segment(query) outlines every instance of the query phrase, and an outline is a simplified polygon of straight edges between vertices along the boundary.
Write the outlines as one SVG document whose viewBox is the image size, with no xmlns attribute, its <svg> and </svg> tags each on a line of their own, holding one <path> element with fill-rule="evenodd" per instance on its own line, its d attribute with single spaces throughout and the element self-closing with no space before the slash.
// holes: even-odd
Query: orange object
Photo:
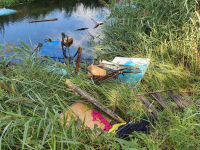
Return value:
<svg viewBox="0 0 200 150">
<path fill-rule="evenodd" d="M 67 38 L 65 38 L 61 40 L 61 44 L 69 47 L 73 44 L 73 38 L 68 38 L 68 46 L 67 43 Z"/>
<path fill-rule="evenodd" d="M 87 69 L 92 72 L 93 76 L 96 77 L 102 77 L 107 75 L 107 74 L 106 70 L 99 68 L 99 67 L 92 64 L 93 65 L 88 66 Z M 90 72 L 88 72 L 88 77 L 91 77 L 92 76 Z"/>
</svg>

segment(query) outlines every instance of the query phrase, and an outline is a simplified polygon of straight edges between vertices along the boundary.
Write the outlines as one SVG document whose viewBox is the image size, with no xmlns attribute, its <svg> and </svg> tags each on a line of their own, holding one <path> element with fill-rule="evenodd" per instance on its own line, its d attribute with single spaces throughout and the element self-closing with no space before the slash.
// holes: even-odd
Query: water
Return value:
<svg viewBox="0 0 200 150">
<path fill-rule="evenodd" d="M 39 43 L 45 43 L 45 39 L 50 36 L 54 40 L 61 40 L 61 32 L 65 32 L 68 36 L 74 38 L 74 43 L 72 47 L 77 48 L 75 47 L 82 46 L 88 46 L 89 44 L 87 40 L 80 41 L 84 36 L 88 34 L 87 30 L 83 31 L 75 31 L 76 29 L 83 28 L 89 28 L 88 31 L 91 31 L 95 24 L 91 19 L 92 18 L 97 21 L 103 21 L 105 17 L 107 10 L 103 6 L 98 3 L 98 0 L 36 0 L 29 3 L 24 3 L 20 5 L 15 5 L 11 7 L 6 7 L 17 10 L 18 12 L 14 14 L 6 16 L 0 16 L 0 44 L 4 44 L 5 42 L 9 42 L 19 44 L 18 39 L 33 47 Z M 30 20 L 48 19 L 50 18 L 58 18 L 58 21 L 53 21 L 33 23 L 29 23 Z M 99 27 L 92 33 L 96 34 Z"/>
</svg>

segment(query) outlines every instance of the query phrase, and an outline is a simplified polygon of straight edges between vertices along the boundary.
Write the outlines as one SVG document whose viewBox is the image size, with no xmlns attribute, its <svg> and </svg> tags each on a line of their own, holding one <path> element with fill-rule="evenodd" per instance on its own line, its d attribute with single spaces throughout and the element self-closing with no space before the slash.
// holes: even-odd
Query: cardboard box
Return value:
<svg viewBox="0 0 200 150">
<path fill-rule="evenodd" d="M 88 66 L 87 69 L 91 71 L 94 77 L 102 77 L 107 75 L 106 69 L 105 71 L 104 69 L 97 67 L 99 66 L 96 66 L 92 64 L 93 65 Z M 90 72 L 88 70 L 88 77 L 91 77 L 92 76 Z"/>
<path fill-rule="evenodd" d="M 93 130 L 95 124 L 99 126 L 97 127 L 103 130 L 105 126 L 104 124 L 99 121 L 93 121 L 93 117 L 91 113 L 93 112 L 93 109 L 90 108 L 86 105 L 81 102 L 76 102 L 76 103 L 72 105 L 69 109 L 67 109 L 65 113 L 61 113 L 60 115 L 62 119 L 62 123 L 65 118 L 67 119 L 66 124 L 66 126 L 68 126 L 72 118 L 78 119 L 79 118 L 83 123 L 85 120 L 85 126 L 86 126 Z M 108 122 L 109 119 L 104 117 Z"/>
</svg>

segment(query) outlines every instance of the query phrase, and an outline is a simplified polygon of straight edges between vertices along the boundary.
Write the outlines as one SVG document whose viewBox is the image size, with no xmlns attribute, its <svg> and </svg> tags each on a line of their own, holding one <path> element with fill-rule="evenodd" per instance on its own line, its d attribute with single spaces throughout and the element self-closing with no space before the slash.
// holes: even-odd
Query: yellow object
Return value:
<svg viewBox="0 0 200 150">
<path fill-rule="evenodd" d="M 92 64 L 93 65 L 88 66 L 87 69 L 91 71 L 93 75 L 93 76 L 98 77 L 102 77 L 107 75 L 106 70 L 102 69 L 97 66 Z M 91 73 L 89 71 L 88 73 L 88 77 L 91 77 Z"/>
<path fill-rule="evenodd" d="M 109 129 L 108 133 L 114 133 L 115 134 L 117 129 L 122 125 L 125 125 L 127 123 L 125 122 L 126 123 L 114 124 L 110 130 Z"/>
<path fill-rule="evenodd" d="M 65 38 L 61 40 L 61 44 L 69 47 L 73 44 L 73 38 L 68 38 L 68 46 L 67 43 L 67 38 Z"/>
<path fill-rule="evenodd" d="M 11 86 L 14 93 L 15 93 L 15 89 L 13 83 L 14 82 L 11 82 Z"/>
</svg>

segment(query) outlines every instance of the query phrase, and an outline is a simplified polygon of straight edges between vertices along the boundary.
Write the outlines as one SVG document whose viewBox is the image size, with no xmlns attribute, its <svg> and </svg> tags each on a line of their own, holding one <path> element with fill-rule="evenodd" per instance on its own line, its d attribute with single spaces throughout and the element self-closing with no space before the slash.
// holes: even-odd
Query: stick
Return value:
<svg viewBox="0 0 200 150">
<path fill-rule="evenodd" d="M 91 18 L 92 21 L 95 22 L 96 22 L 94 27 L 89 31 L 88 30 L 88 34 L 85 35 L 79 42 L 74 45 L 74 47 L 76 47 L 80 46 L 80 45 L 83 41 L 84 40 L 88 37 L 87 36 L 91 35 L 92 37 L 92 32 L 93 32 L 95 28 L 96 28 L 101 24 L 98 24 L 95 20 Z M 96 25 L 96 23 L 97 23 L 97 24 Z"/>
<path fill-rule="evenodd" d="M 167 90 L 163 90 L 152 92 L 140 94 L 135 95 L 137 96 L 150 95 L 152 94 L 165 92 L 175 90 L 179 90 L 177 89 L 171 89 Z"/>
<path fill-rule="evenodd" d="M 79 69 L 79 67 L 81 59 L 82 48 L 80 46 L 78 49 L 78 54 L 76 64 L 75 73 L 77 76 Z"/>
<path fill-rule="evenodd" d="M 29 23 L 40 22 L 51 21 L 55 21 L 59 19 L 57 18 L 53 18 L 51 19 L 47 19 L 39 20 L 35 20 L 29 21 Z"/>
<path fill-rule="evenodd" d="M 89 94 L 78 87 L 74 84 L 67 80 L 66 82 L 66 86 L 67 85 L 71 88 L 76 92 L 82 96 L 87 100 L 93 104 L 104 112 L 109 116 L 115 120 L 119 122 L 126 122 L 118 116 L 113 112 L 107 108 L 105 107 L 93 97 L 89 95 Z"/>
</svg>

